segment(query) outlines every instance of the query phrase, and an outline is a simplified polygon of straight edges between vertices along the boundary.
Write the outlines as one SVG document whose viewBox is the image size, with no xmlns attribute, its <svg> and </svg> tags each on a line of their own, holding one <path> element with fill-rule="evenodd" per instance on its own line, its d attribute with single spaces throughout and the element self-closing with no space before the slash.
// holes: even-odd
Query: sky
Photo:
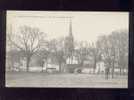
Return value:
<svg viewBox="0 0 134 100">
<path fill-rule="evenodd" d="M 107 35 L 111 33 L 113 31 L 125 29 L 128 30 L 129 20 L 129 13 L 127 12 L 88 12 L 64 11 L 7 11 L 7 32 L 10 32 L 12 25 L 12 32 L 16 34 L 16 33 L 19 34 L 19 30 L 21 26 L 27 25 L 33 27 L 38 27 L 40 30 L 41 31 L 47 34 L 47 38 L 51 39 L 56 38 L 64 37 L 68 35 L 69 33 L 69 28 L 70 18 L 71 16 L 72 24 L 72 31 L 74 38 L 74 40 L 79 41 L 83 41 L 94 42 L 96 41 L 98 36 L 103 35 Z"/>
</svg>

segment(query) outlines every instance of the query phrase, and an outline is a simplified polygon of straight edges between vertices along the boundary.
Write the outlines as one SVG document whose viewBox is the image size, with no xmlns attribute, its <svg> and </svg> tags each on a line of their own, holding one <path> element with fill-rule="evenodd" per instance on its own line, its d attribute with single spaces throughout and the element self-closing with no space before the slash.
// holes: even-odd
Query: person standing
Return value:
<svg viewBox="0 0 134 100">
<path fill-rule="evenodd" d="M 105 69 L 105 79 L 108 79 L 109 78 L 109 74 L 110 68 L 107 66 Z"/>
</svg>

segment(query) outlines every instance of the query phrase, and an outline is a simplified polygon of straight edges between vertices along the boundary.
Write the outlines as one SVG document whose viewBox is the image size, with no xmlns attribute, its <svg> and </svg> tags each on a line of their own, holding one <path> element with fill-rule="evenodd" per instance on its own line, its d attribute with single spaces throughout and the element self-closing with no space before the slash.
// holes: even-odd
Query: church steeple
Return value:
<svg viewBox="0 0 134 100">
<path fill-rule="evenodd" d="M 73 44 L 74 39 L 72 31 L 72 21 L 70 16 L 69 23 L 69 32 L 68 30 L 69 33 L 67 37 L 66 38 L 67 41 L 71 44 Z"/>
<path fill-rule="evenodd" d="M 72 49 L 71 51 L 73 51 L 74 47 L 74 39 L 72 31 L 72 19 L 70 17 L 69 28 L 69 38 L 68 36 L 69 40 L 70 44 L 69 42 L 70 45 L 71 50 Z"/>
<path fill-rule="evenodd" d="M 73 59 L 74 47 L 74 40 L 72 30 L 72 21 L 70 17 L 69 22 L 69 33 L 67 37 L 66 38 L 65 43 L 65 47 L 66 47 L 65 51 L 67 54 L 69 58 L 69 64 L 72 64 L 73 63 Z"/>
<path fill-rule="evenodd" d="M 72 19 L 70 17 L 69 28 L 69 36 L 73 36 L 72 31 Z"/>
<path fill-rule="evenodd" d="M 70 41 L 72 41 L 73 42 L 74 37 L 73 39 L 72 27 L 72 19 L 70 17 L 69 24 L 69 35 Z"/>
</svg>

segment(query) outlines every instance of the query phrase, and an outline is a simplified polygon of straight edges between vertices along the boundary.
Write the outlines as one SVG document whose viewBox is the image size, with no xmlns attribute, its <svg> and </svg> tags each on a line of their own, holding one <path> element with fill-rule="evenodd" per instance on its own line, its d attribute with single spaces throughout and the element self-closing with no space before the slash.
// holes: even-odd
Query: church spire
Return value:
<svg viewBox="0 0 134 100">
<path fill-rule="evenodd" d="M 73 37 L 71 36 L 73 36 L 72 31 L 72 19 L 70 17 L 69 28 L 69 36 Z"/>
</svg>

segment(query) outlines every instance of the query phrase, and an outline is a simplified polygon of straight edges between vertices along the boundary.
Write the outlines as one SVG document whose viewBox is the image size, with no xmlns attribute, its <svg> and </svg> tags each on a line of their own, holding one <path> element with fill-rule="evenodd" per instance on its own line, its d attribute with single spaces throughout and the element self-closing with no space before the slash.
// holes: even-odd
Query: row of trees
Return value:
<svg viewBox="0 0 134 100">
<path fill-rule="evenodd" d="M 40 62 L 41 61 L 45 59 L 45 63 L 47 63 L 47 59 L 49 58 L 54 59 L 54 57 L 56 61 L 59 65 L 60 69 L 61 70 L 63 66 L 61 65 L 65 64 L 67 59 L 69 58 L 70 62 L 70 65 L 73 60 L 74 56 L 77 58 L 78 64 L 82 64 L 80 65 L 83 66 L 84 61 L 90 59 L 88 58 L 92 58 L 94 63 L 93 66 L 94 70 L 96 67 L 96 63 L 99 61 L 104 61 L 107 66 L 108 67 L 112 68 L 112 77 L 114 74 L 114 68 L 117 66 L 123 69 L 126 67 L 127 67 L 128 59 L 128 33 L 126 30 L 116 31 L 113 32 L 109 35 L 104 35 L 100 36 L 96 42 L 97 43 L 90 43 L 86 41 L 84 42 L 80 42 L 68 39 L 70 37 L 66 38 L 61 38 L 49 40 L 47 40 L 47 34 L 46 34 L 42 32 L 37 28 L 33 28 L 28 26 L 24 26 L 20 28 L 20 33 L 16 34 L 10 33 L 7 34 L 8 38 L 7 39 L 8 46 L 13 46 L 13 48 L 17 50 L 22 52 L 24 57 L 26 57 L 26 66 L 28 71 L 29 69 L 29 64 L 33 55 L 38 54 L 40 58 Z"/>
<path fill-rule="evenodd" d="M 107 35 L 100 36 L 96 44 L 97 48 L 99 48 L 99 50 L 102 56 L 102 59 L 106 62 L 104 63 L 108 66 L 106 67 L 111 67 L 112 69 L 112 78 L 114 74 L 114 69 L 115 67 L 119 67 L 121 72 L 121 70 L 125 71 L 123 70 L 128 67 L 128 32 L 126 30 L 122 30 L 120 31 L 115 31 L 110 34 L 111 35 L 105 36 Z"/>
</svg>

